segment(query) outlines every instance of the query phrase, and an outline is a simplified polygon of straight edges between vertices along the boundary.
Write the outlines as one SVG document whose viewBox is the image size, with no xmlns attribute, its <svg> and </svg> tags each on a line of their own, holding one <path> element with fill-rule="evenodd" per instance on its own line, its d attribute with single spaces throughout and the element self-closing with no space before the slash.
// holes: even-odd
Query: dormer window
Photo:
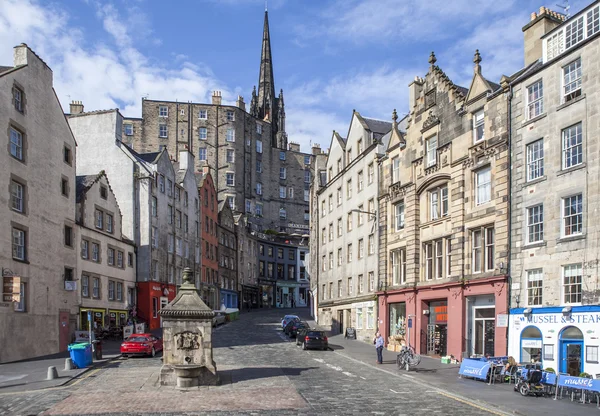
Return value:
<svg viewBox="0 0 600 416">
<path fill-rule="evenodd" d="M 484 110 L 482 109 L 473 114 L 473 137 L 474 143 L 480 142 L 485 139 L 484 132 Z"/>
</svg>

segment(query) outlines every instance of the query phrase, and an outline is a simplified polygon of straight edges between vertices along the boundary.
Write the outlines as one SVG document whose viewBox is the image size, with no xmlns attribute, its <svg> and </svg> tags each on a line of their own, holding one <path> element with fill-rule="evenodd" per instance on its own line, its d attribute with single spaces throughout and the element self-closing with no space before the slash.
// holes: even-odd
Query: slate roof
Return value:
<svg viewBox="0 0 600 416">
<path fill-rule="evenodd" d="M 462 95 L 466 97 L 468 93 L 469 89 L 461 86 L 455 85 L 457 89 Z"/>
<path fill-rule="evenodd" d="M 11 66 L 0 66 L 0 73 L 8 70 L 14 68 Z"/>
<path fill-rule="evenodd" d="M 80 175 L 76 176 L 76 201 L 77 203 L 81 202 L 82 198 L 91 187 L 96 181 L 98 177 L 102 175 L 102 173 L 94 175 Z"/>
<path fill-rule="evenodd" d="M 391 131 L 392 127 L 392 123 L 386 121 L 362 117 L 371 132 L 373 132 L 374 137 L 378 139 L 382 138 L 384 135 Z"/>
<path fill-rule="evenodd" d="M 161 152 L 141 153 L 136 152 L 133 148 L 125 143 L 121 142 L 121 144 L 125 147 L 131 152 L 133 156 L 145 162 L 154 164 Z"/>
</svg>

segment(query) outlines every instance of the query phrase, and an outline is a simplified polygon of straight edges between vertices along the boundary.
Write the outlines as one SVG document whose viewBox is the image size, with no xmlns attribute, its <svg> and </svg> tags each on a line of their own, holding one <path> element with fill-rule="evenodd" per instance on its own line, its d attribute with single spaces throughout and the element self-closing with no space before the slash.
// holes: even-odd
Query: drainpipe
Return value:
<svg viewBox="0 0 600 416">
<path fill-rule="evenodd" d="M 507 281 L 508 288 L 507 289 L 507 306 L 508 308 L 507 313 L 510 315 L 512 292 L 511 288 L 512 284 L 512 277 L 510 271 L 512 248 L 511 246 L 512 242 L 512 209 L 511 205 L 512 187 L 512 148 L 511 144 L 512 142 L 511 103 L 513 96 L 513 87 L 511 83 L 509 90 L 507 102 L 507 109 L 508 155 L 508 193 L 507 197 L 508 209 L 508 235 L 507 239 L 508 251 L 507 263 L 506 267 Z M 508 351 L 509 327 L 506 327 L 506 350 L 508 354 Z"/>
</svg>

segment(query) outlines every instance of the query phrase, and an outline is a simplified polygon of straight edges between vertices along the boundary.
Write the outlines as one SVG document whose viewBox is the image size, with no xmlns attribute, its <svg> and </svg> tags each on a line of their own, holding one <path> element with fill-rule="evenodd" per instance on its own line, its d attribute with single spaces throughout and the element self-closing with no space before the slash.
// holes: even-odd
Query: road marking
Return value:
<svg viewBox="0 0 600 416">
<path fill-rule="evenodd" d="M 411 391 L 396 391 L 392 389 L 389 390 L 393 392 L 393 393 L 400 394 L 411 394 Z"/>
<path fill-rule="evenodd" d="M 440 391 L 438 391 L 439 394 L 451 399 L 452 399 L 465 404 L 492 414 L 500 416 L 504 416 L 508 414 L 508 413 L 497 411 L 483 407 L 468 400 L 465 400 L 450 394 Z"/>
<path fill-rule="evenodd" d="M 366 378 L 361 376 L 360 377 L 361 379 L 366 380 Z"/>
<path fill-rule="evenodd" d="M 338 367 L 328 363 L 326 363 L 327 366 L 337 371 L 342 371 L 342 368 L 340 367 Z"/>
<path fill-rule="evenodd" d="M 324 363 L 324 360 L 322 359 L 314 358 L 315 361 L 322 363 Z"/>
<path fill-rule="evenodd" d="M 414 379 L 414 376 L 409 375 L 405 374 L 402 374 L 402 376 L 407 378 Z"/>
<path fill-rule="evenodd" d="M 347 372 L 343 372 L 344 375 L 351 377 L 357 377 L 351 373 Z"/>
</svg>

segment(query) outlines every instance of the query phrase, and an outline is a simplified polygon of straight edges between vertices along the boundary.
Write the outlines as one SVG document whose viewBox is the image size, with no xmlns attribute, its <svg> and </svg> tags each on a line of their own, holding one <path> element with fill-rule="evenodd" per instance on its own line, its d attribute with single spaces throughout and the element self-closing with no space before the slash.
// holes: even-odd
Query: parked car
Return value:
<svg viewBox="0 0 600 416">
<path fill-rule="evenodd" d="M 305 328 L 309 328 L 309 326 L 307 322 L 293 320 L 288 323 L 284 329 L 284 333 L 290 337 L 291 338 L 296 337 L 297 331 L 300 329 Z"/>
<path fill-rule="evenodd" d="M 285 315 L 281 322 L 282 328 L 282 329 L 292 320 L 298 320 L 299 322 L 300 318 L 296 315 Z"/>
<path fill-rule="evenodd" d="M 212 327 L 216 327 L 221 324 L 224 324 L 226 321 L 226 317 L 225 312 L 221 311 L 214 311 L 214 316 L 212 319 Z"/>
<path fill-rule="evenodd" d="M 142 355 L 147 355 L 154 357 L 158 351 L 163 351 L 163 343 L 162 339 L 148 333 L 143 333 L 141 334 L 133 334 L 126 339 L 120 346 L 120 351 L 123 356 Z"/>
<path fill-rule="evenodd" d="M 323 331 L 314 330 L 307 328 L 298 331 L 296 338 L 296 345 L 302 345 L 302 350 L 313 349 L 317 349 L 328 350 L 328 338 Z"/>
</svg>

